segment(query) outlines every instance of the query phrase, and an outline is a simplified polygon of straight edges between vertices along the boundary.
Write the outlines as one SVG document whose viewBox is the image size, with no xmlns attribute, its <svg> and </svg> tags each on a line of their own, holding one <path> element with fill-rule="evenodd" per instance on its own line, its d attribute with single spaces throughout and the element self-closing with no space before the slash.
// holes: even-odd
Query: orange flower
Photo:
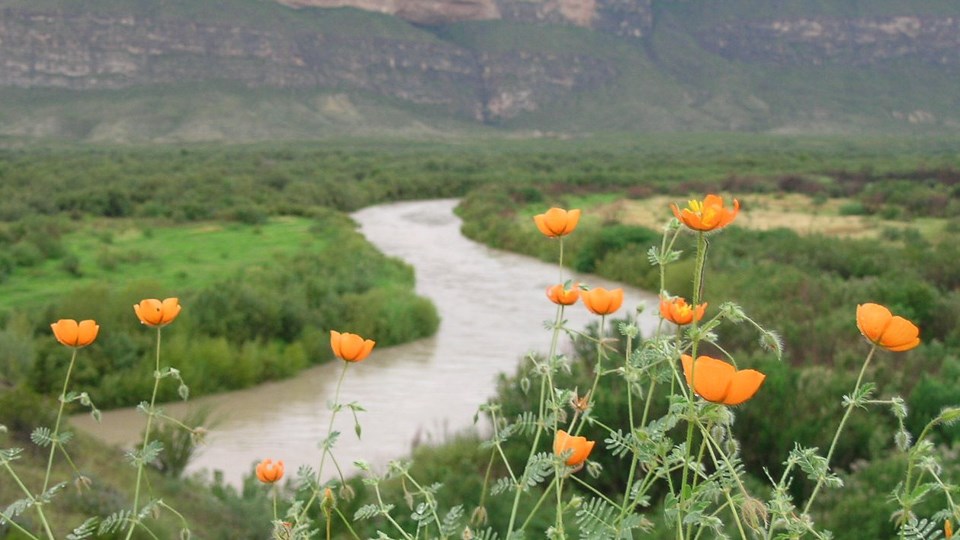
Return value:
<svg viewBox="0 0 960 540">
<path fill-rule="evenodd" d="M 947 540 L 948 539 L 953 537 L 953 529 L 951 521 L 947 519 L 944 524 L 944 536 Z"/>
<path fill-rule="evenodd" d="M 256 466 L 256 475 L 259 481 L 263 483 L 270 484 L 277 482 L 284 476 L 284 463 L 281 459 L 274 463 L 272 459 L 265 459 Z"/>
<path fill-rule="evenodd" d="M 624 295 L 622 288 L 613 289 L 609 291 L 601 287 L 597 287 L 589 290 L 585 290 L 581 292 L 581 297 L 584 304 L 588 310 L 597 315 L 608 315 L 617 311 L 622 306 Z"/>
<path fill-rule="evenodd" d="M 556 432 L 553 448 L 555 455 L 560 456 L 564 454 L 564 452 L 572 450 L 572 454 L 565 459 L 568 466 L 577 466 L 582 464 L 587 458 L 595 445 L 595 441 L 588 441 L 585 437 L 579 436 L 572 436 L 562 429 Z"/>
<path fill-rule="evenodd" d="M 534 216 L 534 220 L 541 233 L 548 237 L 553 238 L 564 236 L 573 232 L 579 222 L 581 211 L 577 209 L 567 211 L 563 209 L 554 207 L 549 209 L 546 213 Z"/>
<path fill-rule="evenodd" d="M 162 301 L 155 299 L 142 299 L 140 303 L 133 306 L 136 314 L 142 324 L 153 327 L 162 327 L 174 321 L 180 312 L 181 308 L 179 304 L 178 298 L 167 298 Z"/>
<path fill-rule="evenodd" d="M 566 289 L 563 284 L 558 284 L 547 288 L 546 293 L 547 296 L 553 303 L 566 306 L 574 304 L 579 299 L 580 291 L 578 284 L 573 284 L 570 289 Z"/>
<path fill-rule="evenodd" d="M 72 319 L 61 319 L 50 325 L 56 338 L 60 343 L 66 346 L 76 348 L 81 348 L 91 344 L 96 339 L 99 329 L 99 325 L 93 320 L 85 320 L 78 322 Z"/>
<path fill-rule="evenodd" d="M 660 305 L 660 313 L 663 318 L 677 325 L 684 325 L 689 324 L 695 320 L 697 321 L 701 320 L 707 306 L 707 302 L 694 307 L 686 303 L 685 299 L 679 297 L 669 298 L 670 299 L 661 298 Z"/>
<path fill-rule="evenodd" d="M 857 307 L 856 317 L 859 330 L 869 341 L 889 350 L 896 352 L 909 350 L 919 345 L 919 330 L 913 323 L 899 316 L 893 316 L 889 309 L 881 305 L 873 303 L 865 303 Z"/>
<path fill-rule="evenodd" d="M 724 227 L 733 221 L 739 210 L 739 201 L 734 198 L 732 210 L 723 207 L 723 200 L 719 195 L 708 194 L 703 201 L 690 200 L 687 207 L 681 211 L 676 204 L 670 204 L 675 217 L 691 229 L 699 231 L 710 231 Z"/>
<path fill-rule="evenodd" d="M 707 401 L 729 405 L 738 405 L 752 398 L 765 380 L 765 375 L 753 369 L 738 370 L 730 364 L 721 360 L 706 356 L 699 356 L 695 363 L 690 355 L 682 355 L 681 359 L 686 379 L 689 385 L 693 386 L 696 393 Z"/>
<path fill-rule="evenodd" d="M 341 333 L 331 329 L 331 345 L 334 355 L 341 359 L 350 362 L 359 362 L 366 358 L 375 346 L 375 342 L 371 340 L 365 340 L 359 335 L 348 333 Z"/>
</svg>

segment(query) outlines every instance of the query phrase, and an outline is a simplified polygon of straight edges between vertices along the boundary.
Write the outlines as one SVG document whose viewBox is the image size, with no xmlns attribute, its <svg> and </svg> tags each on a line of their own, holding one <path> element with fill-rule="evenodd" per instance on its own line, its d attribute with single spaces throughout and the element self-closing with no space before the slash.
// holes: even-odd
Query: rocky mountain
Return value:
<svg viewBox="0 0 960 540">
<path fill-rule="evenodd" d="M 284 0 L 287 6 L 266 0 L 4 0 L 0 6 L 0 134 L 118 141 L 137 140 L 298 138 L 337 133 L 417 132 L 486 129 L 545 130 L 563 132 L 620 131 L 735 130 L 799 132 L 960 132 L 960 4 L 950 0 L 917 2 L 877 0 Z"/>
</svg>

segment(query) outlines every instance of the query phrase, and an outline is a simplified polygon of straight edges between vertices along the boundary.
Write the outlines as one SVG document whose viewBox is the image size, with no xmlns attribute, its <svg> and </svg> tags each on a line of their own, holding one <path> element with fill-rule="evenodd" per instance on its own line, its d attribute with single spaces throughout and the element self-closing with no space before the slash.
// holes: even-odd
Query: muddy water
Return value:
<svg viewBox="0 0 960 540">
<path fill-rule="evenodd" d="M 418 293 L 432 299 L 443 319 L 436 336 L 406 345 L 376 349 L 363 363 L 351 364 L 342 387 L 342 402 L 358 401 L 367 411 L 360 414 L 362 441 L 354 435 L 352 417 L 343 411 L 337 416 L 335 428 L 343 433 L 334 451 L 346 474 L 357 473 L 352 461 L 360 458 L 382 468 L 389 460 L 406 455 L 414 443 L 441 440 L 447 435 L 471 427 L 475 411 L 494 391 L 497 374 L 513 372 L 524 353 L 547 350 L 550 338 L 542 323 L 554 316 L 554 306 L 545 299 L 544 289 L 558 280 L 558 268 L 523 256 L 493 250 L 462 237 L 459 220 L 453 213 L 456 200 L 433 200 L 390 204 L 366 208 L 353 215 L 364 235 L 384 253 L 402 259 L 415 267 Z M 331 414 L 326 404 L 332 399 L 342 364 L 337 362 L 309 369 L 288 380 L 165 406 L 166 413 L 178 416 L 197 406 L 210 407 L 218 422 L 191 465 L 189 471 L 221 471 L 226 482 L 237 485 L 254 462 L 267 457 L 285 460 L 289 472 L 304 464 L 316 465 L 319 459 L 318 443 L 325 433 Z M 137 440 L 145 422 L 143 416 L 130 409 L 105 412 L 100 426 L 85 416 L 74 418 L 74 424 L 116 445 L 129 446 Z M 624 311 L 642 303 L 655 308 L 652 294 L 627 287 Z M 570 325 L 579 329 L 595 318 L 579 304 L 568 310 Z M 647 335 L 656 323 L 652 309 L 647 309 L 640 323 Z M 581 281 L 607 287 L 620 285 L 589 276 L 580 276 Z"/>
</svg>

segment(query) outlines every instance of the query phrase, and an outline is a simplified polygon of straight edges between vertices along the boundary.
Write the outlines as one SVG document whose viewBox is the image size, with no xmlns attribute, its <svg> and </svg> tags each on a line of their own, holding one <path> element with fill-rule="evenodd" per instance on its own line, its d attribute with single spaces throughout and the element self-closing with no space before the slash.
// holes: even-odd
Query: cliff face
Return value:
<svg viewBox="0 0 960 540">
<path fill-rule="evenodd" d="M 855 66 L 876 64 L 893 60 L 906 60 L 935 65 L 960 65 L 960 17 L 900 16 L 842 19 L 824 17 L 762 20 L 719 24 L 707 28 L 697 36 L 702 46 L 727 58 L 750 63 L 758 62 L 784 65 L 836 63 Z"/>
<path fill-rule="evenodd" d="M 214 80 L 232 81 L 250 87 L 364 91 L 418 105 L 431 105 L 452 114 L 483 122 L 512 117 L 521 112 L 533 110 L 565 93 L 607 83 L 616 73 L 608 62 L 577 54 L 510 53 L 500 54 L 477 53 L 425 34 L 419 38 L 316 32 L 284 33 L 190 21 L 167 21 L 141 17 L 14 12 L 5 9 L 0 16 L 0 87 L 96 90 Z"/>
<path fill-rule="evenodd" d="M 498 125 L 537 114 L 561 126 L 593 121 L 595 110 L 607 115 L 596 122 L 614 122 L 632 128 L 636 118 L 655 118 L 664 129 L 708 128 L 775 129 L 792 107 L 805 123 L 835 118 L 836 107 L 847 106 L 856 70 L 871 70 L 862 87 L 890 83 L 872 109 L 857 112 L 875 119 L 960 126 L 956 111 L 960 91 L 955 84 L 943 84 L 960 72 L 960 9 L 944 3 L 939 14 L 909 12 L 860 13 L 855 16 L 828 16 L 816 10 L 791 9 L 789 17 L 774 9 L 731 16 L 730 6 L 756 7 L 757 1 L 717 0 L 691 3 L 657 0 L 283 0 L 297 9 L 267 2 L 238 0 L 250 13 L 226 18 L 207 0 L 172 0 L 151 11 L 134 1 L 126 12 L 121 1 L 89 12 L 66 0 L 60 8 L 51 0 L 40 7 L 0 7 L 0 89 L 59 89 L 80 92 L 213 83 L 247 89 L 287 89 L 333 95 L 363 95 L 389 101 L 391 107 L 410 107 L 467 121 Z M 821 86 L 809 85 L 811 69 L 839 66 L 843 78 Z M 790 84 L 769 80 L 769 67 L 806 70 Z M 346 5 L 391 16 L 346 9 L 316 9 Z M 844 95 L 810 95 L 821 87 Z M 568 111 L 570 104 L 578 106 L 579 120 Z M 897 84 L 909 79 L 905 93 Z"/>
<path fill-rule="evenodd" d="M 417 24 L 439 25 L 465 21 L 498 20 L 532 23 L 565 24 L 598 30 L 624 36 L 639 37 L 646 34 L 652 23 L 652 0 L 319 0 L 276 0 L 282 4 L 297 8 L 304 7 L 353 7 L 364 10 L 392 15 Z"/>
</svg>

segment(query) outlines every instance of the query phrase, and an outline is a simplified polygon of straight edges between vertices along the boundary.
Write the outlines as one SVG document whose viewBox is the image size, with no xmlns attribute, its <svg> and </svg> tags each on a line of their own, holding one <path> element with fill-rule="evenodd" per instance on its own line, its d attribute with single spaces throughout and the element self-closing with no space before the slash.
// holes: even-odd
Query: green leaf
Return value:
<svg viewBox="0 0 960 540">
<path fill-rule="evenodd" d="M 31 441 L 38 446 L 44 448 L 50 446 L 53 442 L 52 431 L 46 427 L 38 427 L 33 430 L 30 436 Z"/>
<path fill-rule="evenodd" d="M 93 535 L 93 534 L 96 529 L 96 524 L 99 518 L 93 517 L 87 519 L 79 526 L 73 529 L 73 531 L 66 536 L 66 540 L 82 540 Z"/>
</svg>

